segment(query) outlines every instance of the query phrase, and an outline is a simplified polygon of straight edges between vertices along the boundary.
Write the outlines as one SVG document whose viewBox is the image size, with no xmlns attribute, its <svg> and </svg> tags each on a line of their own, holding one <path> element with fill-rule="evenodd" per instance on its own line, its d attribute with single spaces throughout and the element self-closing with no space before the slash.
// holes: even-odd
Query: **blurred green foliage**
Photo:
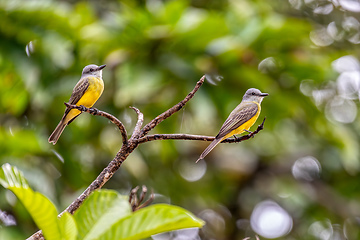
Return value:
<svg viewBox="0 0 360 240">
<path fill-rule="evenodd" d="M 285 210 L 292 219 L 291 231 L 285 232 L 282 239 L 323 239 L 324 234 L 331 237 L 346 235 L 348 239 L 360 239 L 359 223 L 360 209 L 360 169 L 358 100 L 359 96 L 359 8 L 344 1 L 295 0 L 283 1 L 217 0 L 137 1 L 11 1 L 1 0 L 0 8 L 0 164 L 8 162 L 22 170 L 33 188 L 50 198 L 62 210 L 78 196 L 114 156 L 121 146 L 120 134 L 113 125 L 103 118 L 83 114 L 67 127 L 55 147 L 46 141 L 64 112 L 63 102 L 68 100 L 84 66 L 90 64 L 108 64 L 103 73 L 105 91 L 95 106 L 116 116 L 125 124 L 130 134 L 136 121 L 136 114 L 127 106 L 135 106 L 143 112 L 147 122 L 185 97 L 202 75 L 207 74 L 208 80 L 184 109 L 159 125 L 152 133 L 186 133 L 206 135 L 215 135 L 230 112 L 240 101 L 247 88 L 254 87 L 271 95 L 263 101 L 260 118 L 267 117 L 264 130 L 253 139 L 239 144 L 221 144 L 201 163 L 193 164 L 208 142 L 162 141 L 144 143 L 130 155 L 120 170 L 105 187 L 126 193 L 134 186 L 144 184 L 158 194 L 156 202 L 168 202 L 186 208 L 208 223 L 199 233 L 202 239 L 241 239 L 263 233 L 260 222 L 256 225 L 254 213 L 270 200 L 272 208 Z M 14 216 L 17 224 L 12 226 L 1 225 L 0 239 L 23 239 L 36 231 L 36 227 L 24 209 L 9 192 L 2 189 L 0 193 L 0 209 Z M 279 220 L 275 215 L 267 215 L 273 228 Z M 262 234 L 262 239 L 272 235 Z"/>
<path fill-rule="evenodd" d="M 188 211 L 180 207 L 167 204 L 156 204 L 149 206 L 147 200 L 136 197 L 136 189 L 130 192 L 135 193 L 129 201 L 129 195 L 121 195 L 112 190 L 98 190 L 91 193 L 77 211 L 72 215 L 68 212 L 64 211 L 58 219 L 59 214 L 55 206 L 47 197 L 40 193 L 32 190 L 29 186 L 21 171 L 7 163 L 1 166 L 0 173 L 0 185 L 14 193 L 19 200 L 25 207 L 38 227 L 40 228 L 44 237 L 49 240 L 103 239 L 101 240 L 126 239 L 144 239 L 156 234 L 189 228 L 200 228 L 206 223 Z M 3 223 L 14 223 L 13 219 L 9 221 L 9 219 Z M 143 191 L 140 196 L 145 193 Z"/>
</svg>

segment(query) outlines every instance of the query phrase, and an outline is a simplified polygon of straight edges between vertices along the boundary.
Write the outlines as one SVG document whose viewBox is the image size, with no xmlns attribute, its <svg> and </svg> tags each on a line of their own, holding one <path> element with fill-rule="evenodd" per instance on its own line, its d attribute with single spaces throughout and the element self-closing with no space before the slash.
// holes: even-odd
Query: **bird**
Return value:
<svg viewBox="0 0 360 240">
<path fill-rule="evenodd" d="M 250 127 L 255 123 L 260 113 L 261 109 L 260 105 L 264 97 L 270 95 L 267 93 L 263 93 L 259 90 L 255 88 L 249 88 L 245 93 L 240 104 L 232 111 L 220 129 L 219 132 L 215 138 L 210 144 L 202 153 L 196 162 L 196 163 L 207 156 L 211 150 L 217 146 L 221 141 L 235 135 L 240 134 L 246 131 L 249 132 Z"/>
<path fill-rule="evenodd" d="M 68 102 L 69 104 L 74 105 L 80 106 L 82 105 L 88 108 L 92 107 L 96 102 L 102 94 L 104 89 L 104 83 L 102 79 L 102 69 L 106 67 L 105 65 L 98 66 L 94 64 L 90 64 L 83 68 L 81 77 L 75 86 Z M 57 126 L 48 139 L 48 142 L 55 145 L 66 126 L 72 122 L 75 118 L 81 114 L 81 111 L 75 109 L 71 109 L 67 107 L 63 116 L 61 120 Z"/>
</svg>

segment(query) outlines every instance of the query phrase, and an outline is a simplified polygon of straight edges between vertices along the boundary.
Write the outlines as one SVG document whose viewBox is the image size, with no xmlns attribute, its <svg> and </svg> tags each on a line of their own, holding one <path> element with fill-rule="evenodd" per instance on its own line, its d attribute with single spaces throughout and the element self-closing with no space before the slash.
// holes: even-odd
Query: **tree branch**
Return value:
<svg viewBox="0 0 360 240">
<path fill-rule="evenodd" d="M 90 194 L 92 192 L 96 190 L 101 188 L 113 175 L 120 167 L 121 165 L 132 151 L 134 150 L 132 148 L 132 150 L 125 145 L 123 143 L 123 145 L 120 150 L 115 157 L 108 165 L 88 187 L 78 198 L 63 211 L 60 215 L 67 211 L 72 214 L 79 208 L 82 203 Z"/>
<path fill-rule="evenodd" d="M 187 140 L 208 141 L 213 141 L 216 137 L 198 135 L 184 134 L 156 134 L 154 135 L 150 135 L 142 137 L 137 140 L 138 144 L 156 140 L 170 140 L 168 139 L 175 140 Z M 255 131 L 246 135 L 236 138 L 229 138 L 225 139 L 220 143 L 238 143 L 249 139 L 253 137 L 259 132 L 264 129 L 263 128 L 266 117 L 263 121 Z"/>
<path fill-rule="evenodd" d="M 151 121 L 141 130 L 140 137 L 144 136 L 155 127 L 160 123 L 175 113 L 182 109 L 185 104 L 190 100 L 202 85 L 203 84 L 205 79 L 205 74 L 197 83 L 193 90 L 181 101 L 177 104 L 175 105 L 171 108 L 159 115 Z"/>
<path fill-rule="evenodd" d="M 81 195 L 66 208 L 63 212 L 59 214 L 59 217 L 66 211 L 72 214 L 76 211 L 87 197 L 94 191 L 101 188 L 114 174 L 120 167 L 121 165 L 129 155 L 137 146 L 137 144 L 131 144 L 127 145 L 123 144 L 121 148 L 112 161 L 108 165 L 98 176 L 87 188 Z M 43 240 L 44 238 L 42 234 L 41 229 L 26 240 Z"/>
<path fill-rule="evenodd" d="M 121 121 L 112 115 L 94 108 L 87 108 L 83 106 L 71 105 L 67 103 L 64 103 L 68 108 L 77 109 L 82 112 L 86 112 L 96 116 L 101 116 L 105 117 L 115 124 L 119 129 L 122 135 L 123 143 L 120 149 L 112 161 L 108 165 L 77 199 L 72 203 L 61 213 L 58 215 L 60 216 L 66 211 L 72 214 L 76 211 L 87 197 L 94 191 L 101 188 L 115 173 L 130 154 L 136 149 L 138 145 L 149 141 L 170 139 L 187 140 L 191 140 L 210 141 L 214 140 L 214 137 L 194 135 L 184 134 L 160 134 L 144 136 L 161 122 L 181 109 L 194 95 L 203 84 L 205 77 L 204 75 L 197 83 L 193 90 L 180 102 L 161 114 L 151 121 L 142 129 L 141 129 L 144 119 L 144 117 L 140 110 L 134 107 L 130 107 L 138 114 L 138 119 L 133 131 L 133 133 L 129 140 L 127 138 L 127 133 L 125 128 Z M 227 138 L 223 142 L 227 142 L 231 143 L 244 141 L 253 137 L 260 131 L 263 129 L 265 118 L 264 120 L 253 133 L 234 139 Z M 27 240 L 43 240 L 44 238 L 41 231 L 38 231 L 28 238 Z"/>
<path fill-rule="evenodd" d="M 138 120 L 134 128 L 133 133 L 131 137 L 131 139 L 137 139 L 139 138 L 142 125 L 143 125 L 144 117 L 140 110 L 135 107 L 129 107 L 132 109 L 136 112 L 138 116 Z"/>
<path fill-rule="evenodd" d="M 123 144 L 127 145 L 128 143 L 127 131 L 126 131 L 125 127 L 121 121 L 119 119 L 112 115 L 106 112 L 98 110 L 99 109 L 93 108 L 88 108 L 82 105 L 80 106 L 74 105 L 64 102 L 65 106 L 71 109 L 76 109 L 82 112 L 86 112 L 91 114 L 95 116 L 100 116 L 104 117 L 108 119 L 118 127 L 121 133 L 123 141 Z"/>
</svg>

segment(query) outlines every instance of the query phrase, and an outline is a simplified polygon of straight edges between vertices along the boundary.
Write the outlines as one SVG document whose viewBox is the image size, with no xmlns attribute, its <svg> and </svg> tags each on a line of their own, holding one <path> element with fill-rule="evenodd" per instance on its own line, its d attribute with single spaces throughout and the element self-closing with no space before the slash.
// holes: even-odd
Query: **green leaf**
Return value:
<svg viewBox="0 0 360 240">
<path fill-rule="evenodd" d="M 22 173 L 16 168 L 11 166 L 11 165 L 7 163 L 2 165 L 2 171 L 0 171 L 0 184 L 5 188 L 13 187 L 17 187 L 26 189 L 29 188 L 28 184 Z"/>
<path fill-rule="evenodd" d="M 75 240 L 77 236 L 78 232 L 77 228 L 76 223 L 73 216 L 70 213 L 66 212 L 65 211 L 59 219 L 58 218 L 61 232 L 61 234 L 64 240 Z"/>
<path fill-rule="evenodd" d="M 12 191 L 19 199 L 23 204 L 30 214 L 37 225 L 43 232 L 43 234 L 47 240 L 56 240 L 61 239 L 61 235 L 58 223 L 57 215 L 57 211 L 53 203 L 43 195 L 37 192 L 34 192 L 28 185 L 22 173 L 15 167 L 13 167 L 7 163 L 3 165 L 0 171 L 0 184 L 4 187 Z"/>
<path fill-rule="evenodd" d="M 103 235 L 98 239 L 105 240 L 128 240 L 143 239 L 155 234 L 186 228 L 201 227 L 205 224 L 204 221 L 196 217 L 188 211 L 182 208 L 165 204 L 157 204 L 142 209 L 127 217 L 122 219 L 115 224 Z"/>
<path fill-rule="evenodd" d="M 84 202 L 80 208 L 75 212 L 74 217 L 77 224 L 79 230 L 79 234 L 78 239 L 96 239 L 100 236 L 106 231 L 108 231 L 110 227 L 121 219 L 133 213 L 132 212 L 131 207 L 128 201 L 128 196 L 120 196 L 117 192 L 109 190 L 100 190 L 91 194 Z"/>
</svg>

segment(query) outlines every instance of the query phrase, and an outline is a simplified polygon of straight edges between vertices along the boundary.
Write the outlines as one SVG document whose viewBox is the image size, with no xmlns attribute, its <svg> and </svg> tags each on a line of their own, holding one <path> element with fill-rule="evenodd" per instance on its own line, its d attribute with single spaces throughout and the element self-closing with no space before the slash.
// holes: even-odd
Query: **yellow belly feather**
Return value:
<svg viewBox="0 0 360 240">
<path fill-rule="evenodd" d="M 82 97 L 79 100 L 76 104 L 78 106 L 82 105 L 88 108 L 92 107 L 94 105 L 101 95 L 104 89 L 104 84 L 102 79 L 94 77 L 87 77 L 89 82 L 89 86 Z M 66 122 L 70 121 L 72 119 L 81 113 L 82 112 L 76 109 L 72 109 L 68 114 L 66 117 Z"/>
<path fill-rule="evenodd" d="M 258 105 L 258 110 L 256 114 L 251 118 L 243 124 L 241 125 L 236 129 L 232 131 L 223 137 L 222 139 L 225 139 L 234 135 L 240 134 L 244 132 L 246 131 L 244 130 L 249 130 L 251 126 L 255 123 L 257 119 L 260 114 L 261 110 L 261 107 L 259 103 L 255 102 L 252 102 Z"/>
</svg>

